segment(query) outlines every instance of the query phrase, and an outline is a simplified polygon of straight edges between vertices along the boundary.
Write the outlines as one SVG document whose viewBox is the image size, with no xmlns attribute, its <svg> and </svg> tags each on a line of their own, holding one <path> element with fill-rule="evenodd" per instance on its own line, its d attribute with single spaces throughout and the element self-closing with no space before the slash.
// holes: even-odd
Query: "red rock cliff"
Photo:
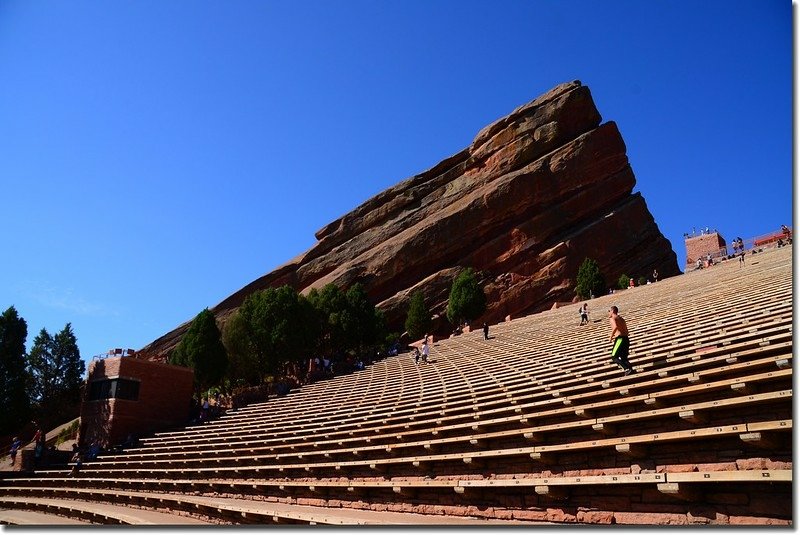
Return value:
<svg viewBox="0 0 800 535">
<path fill-rule="evenodd" d="M 573 300 L 577 269 L 587 256 L 597 260 L 610 285 L 623 273 L 637 277 L 658 270 L 662 278 L 680 273 L 671 245 L 660 232 L 641 195 L 632 193 L 635 181 L 619 131 L 613 122 L 602 123 L 588 88 L 575 81 L 558 86 L 481 130 L 470 146 L 429 169 L 382 192 L 315 233 L 318 242 L 308 251 L 236 292 L 212 309 L 220 321 L 228 317 L 252 291 L 288 284 L 304 292 L 331 282 L 345 287 L 360 281 L 374 301 L 384 310 L 391 328 L 401 331 L 411 292 L 421 288 L 433 313 L 443 313 L 452 280 L 459 270 L 470 265 L 481 273 L 488 298 L 488 310 L 479 321 L 498 322 L 508 315 L 520 315 L 548 309 L 556 301 Z M 185 323 L 142 349 L 147 352 L 164 354 L 176 345 L 187 327 Z"/>
</svg>

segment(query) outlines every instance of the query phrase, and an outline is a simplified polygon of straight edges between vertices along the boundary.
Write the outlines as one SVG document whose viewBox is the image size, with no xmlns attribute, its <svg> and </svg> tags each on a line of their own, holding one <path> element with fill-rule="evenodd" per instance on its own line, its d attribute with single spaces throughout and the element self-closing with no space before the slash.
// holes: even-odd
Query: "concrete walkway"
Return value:
<svg viewBox="0 0 800 535">
<path fill-rule="evenodd" d="M 18 510 L 0 509 L 0 524 L 11 525 L 38 525 L 61 526 L 86 525 L 91 525 L 88 521 L 81 520 L 34 511 Z"/>
<path fill-rule="evenodd" d="M 102 518 L 113 519 L 123 524 L 136 525 L 200 525 L 208 523 L 194 518 L 144 509 L 136 509 L 112 504 L 61 499 L 26 497 L 22 498 L 0 497 L 0 504 L 14 505 L 16 512 L 25 512 L 16 507 L 35 506 L 56 507 L 65 514 L 78 513 L 97 515 L 97 523 L 103 523 Z"/>
<path fill-rule="evenodd" d="M 507 520 L 487 520 L 482 518 L 466 516 L 453 516 L 309 506 L 231 498 L 207 496 L 190 496 L 178 494 L 95 489 L 73 489 L 73 496 L 86 495 L 86 500 L 94 500 L 99 497 L 112 496 L 122 502 L 146 498 L 151 503 L 159 503 L 161 507 L 181 506 L 177 504 L 190 505 L 192 509 L 200 513 L 205 509 L 212 515 L 218 512 L 233 513 L 234 517 L 238 515 L 247 523 L 297 522 L 314 524 L 345 525 L 531 525 L 531 522 Z M 30 503 L 71 508 L 116 519 L 127 524 L 152 524 L 165 525 L 203 523 L 195 519 L 152 511 L 128 508 L 100 501 L 89 501 L 55 498 L 38 498 L 18 495 L 0 497 L 0 507 L 4 503 L 11 504 Z M 11 487 L 4 489 L 10 494 L 16 494 L 20 489 Z M 40 489 L 58 493 L 57 488 Z"/>
</svg>

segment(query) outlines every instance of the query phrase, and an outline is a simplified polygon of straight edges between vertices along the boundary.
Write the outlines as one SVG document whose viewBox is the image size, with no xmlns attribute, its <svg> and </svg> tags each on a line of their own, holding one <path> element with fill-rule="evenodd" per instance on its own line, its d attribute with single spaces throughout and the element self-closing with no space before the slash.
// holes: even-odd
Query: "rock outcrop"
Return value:
<svg viewBox="0 0 800 535">
<path fill-rule="evenodd" d="M 588 88 L 577 81 L 558 86 L 481 130 L 470 146 L 429 169 L 382 192 L 315 233 L 318 241 L 311 249 L 226 298 L 211 310 L 223 322 L 252 291 L 288 284 L 303 292 L 332 282 L 344 287 L 361 281 L 373 301 L 383 310 L 391 327 L 401 332 L 411 292 L 420 288 L 434 313 L 443 313 L 453 277 L 468 265 L 480 273 L 488 299 L 488 311 L 478 320 L 492 322 L 549 308 L 554 302 L 573 300 L 577 269 L 587 256 L 596 259 L 610 284 L 623 273 L 636 277 L 658 271 L 662 277 L 679 274 L 676 255 L 658 228 L 641 195 L 631 193 L 636 180 L 626 155 L 626 147 L 614 122 L 602 123 Z M 178 343 L 188 324 L 184 324 L 142 349 L 149 354 L 164 354 Z"/>
</svg>

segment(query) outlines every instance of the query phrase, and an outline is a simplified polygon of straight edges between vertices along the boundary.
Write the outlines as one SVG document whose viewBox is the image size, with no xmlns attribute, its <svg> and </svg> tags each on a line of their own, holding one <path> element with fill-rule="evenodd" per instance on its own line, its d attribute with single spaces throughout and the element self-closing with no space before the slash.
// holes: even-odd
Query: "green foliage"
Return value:
<svg viewBox="0 0 800 535">
<path fill-rule="evenodd" d="M 367 348 L 375 345 L 385 337 L 385 320 L 382 311 L 377 310 L 369 301 L 366 293 L 361 283 L 356 283 L 346 291 L 346 308 L 344 316 L 345 348 L 363 352 Z"/>
<path fill-rule="evenodd" d="M 195 376 L 195 383 L 199 390 L 205 390 L 219 383 L 225 375 L 228 363 L 227 353 L 221 339 L 221 335 L 216 323 L 214 315 L 206 308 L 195 317 L 181 341 L 170 356 L 170 363 L 192 368 Z"/>
<path fill-rule="evenodd" d="M 42 328 L 38 335 L 34 338 L 33 345 L 28 355 L 28 363 L 31 381 L 31 400 L 37 405 L 45 407 L 52 404 L 56 387 L 57 369 L 52 352 L 54 341 L 52 337 L 45 328 Z"/>
<path fill-rule="evenodd" d="M 69 426 L 61 430 L 58 435 L 55 442 L 56 445 L 59 445 L 75 436 L 78 430 L 80 421 L 76 418 Z"/>
<path fill-rule="evenodd" d="M 308 295 L 308 299 L 316 313 L 317 323 L 320 334 L 318 350 L 324 354 L 330 354 L 337 349 L 344 349 L 346 340 L 345 326 L 349 321 L 346 314 L 347 304 L 347 298 L 335 284 L 329 283 L 319 290 L 313 288 Z"/>
<path fill-rule="evenodd" d="M 386 335 L 386 325 L 383 312 L 377 309 L 370 303 L 362 285 L 358 282 L 343 293 L 336 284 L 329 283 L 319 290 L 312 289 L 308 296 L 309 301 L 315 310 L 320 336 L 318 340 L 318 350 L 324 354 L 332 354 L 338 351 L 362 351 L 382 342 Z"/>
<path fill-rule="evenodd" d="M 486 310 L 486 297 L 482 287 L 478 283 L 475 272 L 472 268 L 467 268 L 456 277 L 451 288 L 449 296 L 446 314 L 448 319 L 452 324 L 457 325 L 464 321 L 468 321 L 476 319 Z"/>
<path fill-rule="evenodd" d="M 640 276 L 637 281 L 637 283 L 639 286 L 646 285 L 647 283 L 647 278 L 643 276 Z"/>
<path fill-rule="evenodd" d="M 580 299 L 587 299 L 592 296 L 597 297 L 606 294 L 606 282 L 597 262 L 590 258 L 585 258 L 578 271 L 576 279 L 576 292 Z"/>
<path fill-rule="evenodd" d="M 294 361 L 304 365 L 306 359 L 317 353 L 330 355 L 345 351 L 365 351 L 382 342 L 386 336 L 386 323 L 383 313 L 371 304 L 362 285 L 356 283 L 345 292 L 332 283 L 320 289 L 312 289 L 306 298 L 291 287 L 270 288 L 251 294 L 228 320 L 224 329 L 223 342 L 228 352 L 231 364 L 228 378 L 232 384 L 245 383 L 255 385 L 263 383 L 266 377 L 280 373 L 285 363 Z"/>
<path fill-rule="evenodd" d="M 242 381 L 250 385 L 260 384 L 261 374 L 256 356 L 250 344 L 249 329 L 246 318 L 238 311 L 229 317 L 224 326 L 222 336 L 222 340 L 227 352 L 229 360 L 227 375 L 229 381 L 234 384 Z"/>
<path fill-rule="evenodd" d="M 630 277 L 625 274 L 621 274 L 618 280 L 618 285 L 619 289 L 625 289 L 629 287 L 630 281 Z"/>
<path fill-rule="evenodd" d="M 373 306 L 373 320 L 374 340 L 373 345 L 379 345 L 389 337 L 384 311 Z M 396 341 L 399 337 L 398 335 L 395 339 Z"/>
<path fill-rule="evenodd" d="M 33 346 L 28 356 L 31 399 L 37 409 L 38 416 L 52 422 L 56 422 L 71 412 L 79 402 L 80 389 L 82 385 L 85 365 L 81 359 L 76 338 L 69 322 L 54 338 L 43 328 L 34 340 Z"/>
<path fill-rule="evenodd" d="M 245 370 L 251 385 L 253 376 L 257 376 L 259 385 L 266 376 L 278 372 L 281 364 L 287 361 L 300 361 L 314 349 L 318 335 L 318 324 L 314 310 L 309 301 L 286 284 L 278 289 L 270 288 L 256 292 L 247 297 L 234 317 L 226 338 L 229 347 L 234 349 L 237 369 Z M 241 337 L 236 341 L 232 341 L 233 337 Z"/>
<path fill-rule="evenodd" d="M 411 340 L 417 340 L 430 331 L 432 324 L 431 313 L 424 301 L 424 294 L 420 291 L 415 291 L 412 295 L 410 300 L 408 313 L 405 323 L 405 328 Z"/>
<path fill-rule="evenodd" d="M 384 340 L 386 346 L 391 346 L 400 341 L 400 333 L 396 332 L 392 332 L 387 334 Z"/>
<path fill-rule="evenodd" d="M 70 323 L 67 323 L 63 330 L 54 337 L 53 355 L 60 373 L 60 385 L 62 400 L 69 404 L 76 404 L 80 402 L 80 390 L 84 380 L 85 365 L 81 358 L 76 338 Z"/>
<path fill-rule="evenodd" d="M 19 316 L 15 308 L 11 305 L 0 317 L 0 405 L 3 409 L 0 413 L 0 435 L 12 433 L 28 421 L 30 414 L 30 406 L 28 393 L 26 385 L 27 381 L 26 367 L 25 346 L 27 335 L 27 322 Z"/>
</svg>

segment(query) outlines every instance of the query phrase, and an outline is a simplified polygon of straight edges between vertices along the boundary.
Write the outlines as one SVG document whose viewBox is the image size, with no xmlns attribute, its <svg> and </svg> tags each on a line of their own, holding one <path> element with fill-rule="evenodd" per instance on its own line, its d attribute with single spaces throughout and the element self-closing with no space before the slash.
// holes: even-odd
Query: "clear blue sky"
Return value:
<svg viewBox="0 0 800 535">
<path fill-rule="evenodd" d="M 577 79 L 589 86 L 603 118 L 619 124 L 640 191 L 683 266 L 683 234 L 694 226 L 718 228 L 726 238 L 756 236 L 792 222 L 792 4 L 786 0 L 700 1 L 500 0 L 495 2 L 426 0 L 218 1 L 178 0 L 92 1 L 0 0 L 0 214 L 3 228 L 0 261 L 0 310 L 14 305 L 29 324 L 28 350 L 41 327 L 55 333 L 71 321 L 85 360 L 112 347 L 139 348 L 313 245 L 315 231 L 375 194 L 466 147 L 481 128 L 560 83 Z"/>
</svg>

